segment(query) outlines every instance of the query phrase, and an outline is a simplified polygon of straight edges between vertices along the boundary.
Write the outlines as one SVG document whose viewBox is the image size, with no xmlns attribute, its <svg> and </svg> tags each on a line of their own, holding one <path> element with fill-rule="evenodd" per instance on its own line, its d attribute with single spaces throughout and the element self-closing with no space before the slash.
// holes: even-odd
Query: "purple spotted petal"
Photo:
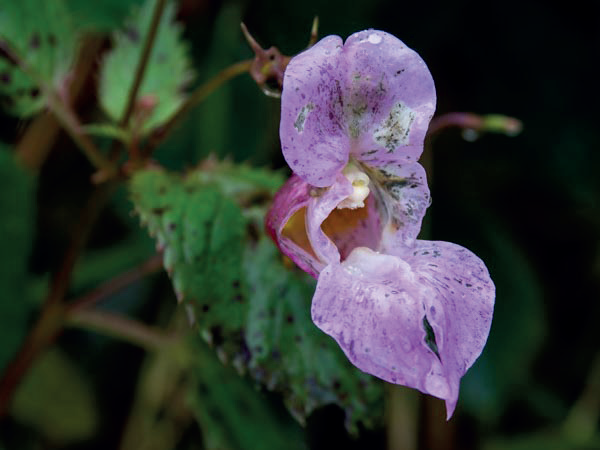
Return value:
<svg viewBox="0 0 600 450">
<path fill-rule="evenodd" d="M 383 221 L 389 225 L 384 230 L 382 241 L 382 246 L 389 240 L 393 240 L 394 245 L 412 245 L 420 231 L 423 218 L 427 209 L 431 202 L 430 193 L 424 168 L 418 163 L 401 165 L 391 164 L 381 169 L 372 170 L 370 174 L 373 180 L 373 193 L 378 199 L 377 204 L 382 206 L 379 211 Z"/>
<path fill-rule="evenodd" d="M 306 226 L 309 239 L 316 254 L 326 264 L 335 263 L 339 263 L 340 259 L 340 254 L 334 242 L 322 230 L 321 225 L 336 208 L 338 204 L 352 192 L 352 185 L 342 174 L 338 174 L 336 181 L 330 188 L 324 189 L 316 196 L 309 201 L 306 219 Z"/>
<path fill-rule="evenodd" d="M 328 36 L 306 51 L 293 58 L 287 66 L 284 77 L 284 86 L 281 100 L 282 108 L 281 112 L 280 133 L 283 154 L 288 164 L 295 173 L 314 186 L 323 187 L 333 184 L 337 175 L 348 162 L 349 141 L 344 129 L 342 115 L 341 84 L 345 71 L 341 63 L 342 39 L 337 36 Z"/>
<path fill-rule="evenodd" d="M 286 69 L 284 81 L 280 135 L 284 157 L 294 172 L 314 186 L 325 187 L 334 183 L 336 176 L 348 162 L 350 153 L 356 159 L 374 167 L 415 162 L 420 156 L 427 127 L 435 108 L 435 90 L 432 78 L 425 64 L 417 54 L 392 35 L 380 31 L 369 30 L 351 35 L 344 45 L 338 36 L 329 36 L 291 60 Z"/>
<path fill-rule="evenodd" d="M 314 252 L 308 251 L 306 247 L 310 247 L 304 225 L 304 216 L 296 217 L 298 230 L 296 234 L 284 234 L 284 228 L 295 214 L 309 205 L 311 186 L 294 174 L 280 189 L 276 195 L 265 219 L 265 227 L 282 252 L 295 262 L 300 268 L 316 278 L 325 265 L 316 256 Z"/>
<path fill-rule="evenodd" d="M 449 419 L 457 402 L 460 378 L 481 352 L 488 335 L 493 307 L 494 287 L 482 262 L 466 249 L 450 243 L 417 241 L 416 246 L 401 257 L 378 253 L 363 247 L 356 248 L 343 263 L 330 265 L 321 272 L 312 305 L 312 318 L 316 325 L 336 340 L 352 363 L 362 370 L 390 382 L 411 387 L 445 400 Z M 428 340 L 428 326 L 434 332 Z M 450 282 L 454 278 L 462 282 L 455 281 L 456 287 Z"/>
<path fill-rule="evenodd" d="M 348 62 L 346 103 L 346 122 L 350 124 L 349 130 L 355 141 L 352 145 L 351 152 L 355 158 L 373 167 L 380 167 L 391 164 L 404 164 L 417 161 L 422 153 L 424 140 L 430 120 L 435 110 L 436 96 L 434 82 L 426 65 L 419 55 L 394 36 L 385 32 L 373 30 L 366 30 L 351 35 L 344 44 L 344 58 Z"/>
<path fill-rule="evenodd" d="M 397 254 L 412 266 L 414 271 L 422 275 L 425 282 L 432 286 L 438 295 L 434 298 L 429 298 L 427 304 L 427 317 L 436 335 L 441 337 L 437 343 L 442 360 L 454 365 L 451 370 L 462 376 L 480 355 L 488 336 L 494 308 L 495 288 L 485 264 L 474 254 L 467 249 L 450 242 L 418 240 L 413 248 L 404 247 Z M 442 307 L 442 314 L 438 313 L 438 306 Z M 450 306 L 452 314 L 447 314 Z"/>
</svg>

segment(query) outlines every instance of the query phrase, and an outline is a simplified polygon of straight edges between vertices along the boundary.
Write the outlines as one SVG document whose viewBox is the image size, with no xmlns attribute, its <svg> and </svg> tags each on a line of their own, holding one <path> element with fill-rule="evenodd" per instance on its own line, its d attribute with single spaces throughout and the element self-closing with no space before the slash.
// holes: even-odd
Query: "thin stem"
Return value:
<svg viewBox="0 0 600 450">
<path fill-rule="evenodd" d="M 61 126 L 55 115 L 48 111 L 35 117 L 16 145 L 16 156 L 26 167 L 33 171 L 38 172 L 45 161 L 59 134 Z M 98 54 L 104 43 L 104 38 L 99 36 L 90 36 L 83 39 L 78 56 L 68 88 L 64 102 L 68 99 L 75 105 L 84 90 L 94 66 L 98 58 Z"/>
<path fill-rule="evenodd" d="M 318 33 L 319 21 L 318 16 L 315 16 L 313 20 L 313 21 L 310 34 L 308 46 L 307 48 L 309 48 L 316 44 L 316 43 L 318 39 Z"/>
<path fill-rule="evenodd" d="M 238 62 L 224 69 L 212 78 L 197 88 L 180 107 L 167 123 L 161 128 L 157 134 L 153 137 L 146 150 L 147 155 L 151 153 L 168 135 L 181 118 L 223 84 L 233 78 L 241 74 L 248 72 L 254 60 L 250 59 Z"/>
<path fill-rule="evenodd" d="M 144 77 L 146 68 L 154 42 L 160 21 L 162 15 L 166 4 L 166 0 L 158 0 L 155 6 L 150 26 L 146 38 L 140 59 L 137 66 L 133 83 L 129 92 L 125 110 L 120 122 L 120 127 L 125 127 L 127 124 L 134 110 L 136 99 Z"/>
<path fill-rule="evenodd" d="M 515 136 L 521 132 L 523 126 L 521 121 L 515 118 L 496 114 L 480 115 L 472 113 L 460 112 L 454 112 L 441 115 L 431 120 L 428 132 L 428 137 L 433 136 L 446 129 L 454 127 L 460 128 L 464 130 L 483 131 L 501 133 L 511 136 Z"/>
<path fill-rule="evenodd" d="M 158 328 L 149 326 L 123 316 L 103 311 L 88 309 L 74 309 L 67 312 L 66 316 L 65 325 L 94 330 L 106 335 L 114 337 L 139 346 L 147 350 L 154 351 L 158 350 L 172 343 L 177 339 L 171 335 L 167 335 Z"/>
<path fill-rule="evenodd" d="M 418 392 L 405 387 L 392 384 L 385 384 L 386 401 L 385 406 L 386 407 L 387 439 L 387 446 L 388 450 L 416 450 L 418 443 L 418 411 L 420 396 Z"/>
<path fill-rule="evenodd" d="M 89 309 L 104 299 L 130 285 L 146 276 L 159 271 L 162 267 L 162 256 L 157 254 L 138 266 L 107 281 L 89 293 L 71 302 L 67 308 L 69 314 L 74 313 L 83 309 Z"/>
<path fill-rule="evenodd" d="M 59 270 L 54 274 L 51 285 L 36 323 L 19 350 L 7 367 L 0 380 L 0 418 L 7 413 L 14 393 L 20 381 L 36 359 L 54 340 L 62 330 L 65 306 L 64 299 L 71 279 L 71 275 L 78 257 L 87 241 L 90 231 L 107 199 L 117 184 L 113 182 L 104 184 L 96 188 L 82 213 L 69 248 L 66 252 Z"/>
<path fill-rule="evenodd" d="M 115 166 L 102 153 L 89 137 L 83 130 L 78 118 L 68 106 L 63 103 L 61 98 L 56 93 L 48 91 L 43 88 L 40 89 L 46 91 L 47 105 L 50 111 L 55 115 L 62 126 L 67 132 L 71 138 L 82 151 L 95 168 L 112 176 L 116 171 Z"/>
<path fill-rule="evenodd" d="M 11 49 L 6 42 L 0 42 L 0 46 L 15 63 L 19 67 L 32 79 L 35 81 L 46 100 L 46 105 L 51 112 L 55 115 L 61 125 L 94 166 L 98 169 L 111 174 L 114 172 L 114 167 L 110 162 L 95 145 L 91 139 L 84 133 L 77 117 L 66 103 L 61 95 L 53 87 L 49 85 Z"/>
</svg>

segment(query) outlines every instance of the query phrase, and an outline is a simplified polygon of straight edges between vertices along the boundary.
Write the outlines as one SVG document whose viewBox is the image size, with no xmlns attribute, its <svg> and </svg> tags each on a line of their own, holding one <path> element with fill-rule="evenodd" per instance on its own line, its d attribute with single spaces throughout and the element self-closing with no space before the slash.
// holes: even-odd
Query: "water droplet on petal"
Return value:
<svg viewBox="0 0 600 450">
<path fill-rule="evenodd" d="M 374 33 L 370 35 L 369 34 L 368 41 L 373 44 L 378 44 L 382 41 L 382 37 L 379 35 L 375 33 Z"/>
</svg>

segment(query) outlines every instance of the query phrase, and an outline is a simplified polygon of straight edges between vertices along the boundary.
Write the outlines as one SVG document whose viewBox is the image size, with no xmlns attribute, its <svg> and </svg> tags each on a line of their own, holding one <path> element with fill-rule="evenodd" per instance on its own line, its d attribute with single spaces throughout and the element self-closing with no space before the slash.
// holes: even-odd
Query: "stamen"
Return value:
<svg viewBox="0 0 600 450">
<path fill-rule="evenodd" d="M 352 183 L 353 191 L 350 195 L 340 202 L 337 206 L 338 209 L 345 209 L 343 208 L 355 209 L 364 207 L 364 201 L 370 193 L 369 187 L 369 177 L 352 163 L 349 163 L 342 172 L 347 179 Z"/>
</svg>

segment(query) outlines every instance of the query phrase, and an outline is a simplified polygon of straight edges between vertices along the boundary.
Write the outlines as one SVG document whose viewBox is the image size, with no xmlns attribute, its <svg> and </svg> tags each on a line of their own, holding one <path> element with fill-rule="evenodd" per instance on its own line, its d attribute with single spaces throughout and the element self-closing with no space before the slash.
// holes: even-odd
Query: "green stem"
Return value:
<svg viewBox="0 0 600 450">
<path fill-rule="evenodd" d="M 54 340 L 62 332 L 65 309 L 64 300 L 77 259 L 87 241 L 91 229 L 108 197 L 116 185 L 115 183 L 106 183 L 96 188 L 80 217 L 77 228 L 73 234 L 73 238 L 58 271 L 54 274 L 51 285 L 36 323 L 0 378 L 0 418 L 8 412 L 13 395 L 20 382 L 36 359 Z"/>
<path fill-rule="evenodd" d="M 54 115 L 58 120 L 61 125 L 94 166 L 96 168 L 108 174 L 113 174 L 116 170 L 113 164 L 106 158 L 89 137 L 88 135 L 83 132 L 81 125 L 77 117 L 69 106 L 65 102 L 63 98 L 53 87 L 49 85 L 11 49 L 6 42 L 1 42 L 0 46 L 24 73 L 26 73 L 38 86 L 42 94 L 45 98 L 47 107 Z"/>
<path fill-rule="evenodd" d="M 387 441 L 387 448 L 390 450 L 416 450 L 418 445 L 418 424 L 420 395 L 417 391 L 401 386 L 390 384 L 385 385 L 386 400 L 385 404 Z"/>
<path fill-rule="evenodd" d="M 120 127 L 125 127 L 127 124 L 134 110 L 136 99 L 144 77 L 146 68 L 155 39 L 160 21 L 162 15 L 166 4 L 166 0 L 158 0 L 155 6 L 149 29 L 145 40 L 140 59 L 137 66 L 133 83 L 129 92 L 125 110 L 120 122 Z"/>
<path fill-rule="evenodd" d="M 57 118 L 59 122 L 80 149 L 96 169 L 105 173 L 110 177 L 116 173 L 116 167 L 103 154 L 84 131 L 77 117 L 69 107 L 63 103 L 60 97 L 55 93 L 45 88 L 41 88 L 46 94 L 48 108 Z"/>
<path fill-rule="evenodd" d="M 83 309 L 89 309 L 104 299 L 130 285 L 144 277 L 158 271 L 162 268 L 162 256 L 157 254 L 140 265 L 109 280 L 87 294 L 71 302 L 68 306 L 69 314 Z"/>
<path fill-rule="evenodd" d="M 149 326 L 123 316 L 98 310 L 88 309 L 74 309 L 67 312 L 66 316 L 65 325 L 81 328 L 93 330 L 106 335 L 114 337 L 141 347 L 150 351 L 155 351 L 173 343 L 178 339 L 174 336 L 165 334 L 158 328 Z"/>
<path fill-rule="evenodd" d="M 196 89 L 180 107 L 176 112 L 164 126 L 160 128 L 159 132 L 153 137 L 146 150 L 146 154 L 151 154 L 154 149 L 165 139 L 179 121 L 184 116 L 194 107 L 200 103 L 214 91 L 226 82 L 233 78 L 250 70 L 253 60 L 249 59 L 238 62 L 224 69 Z"/>
</svg>

